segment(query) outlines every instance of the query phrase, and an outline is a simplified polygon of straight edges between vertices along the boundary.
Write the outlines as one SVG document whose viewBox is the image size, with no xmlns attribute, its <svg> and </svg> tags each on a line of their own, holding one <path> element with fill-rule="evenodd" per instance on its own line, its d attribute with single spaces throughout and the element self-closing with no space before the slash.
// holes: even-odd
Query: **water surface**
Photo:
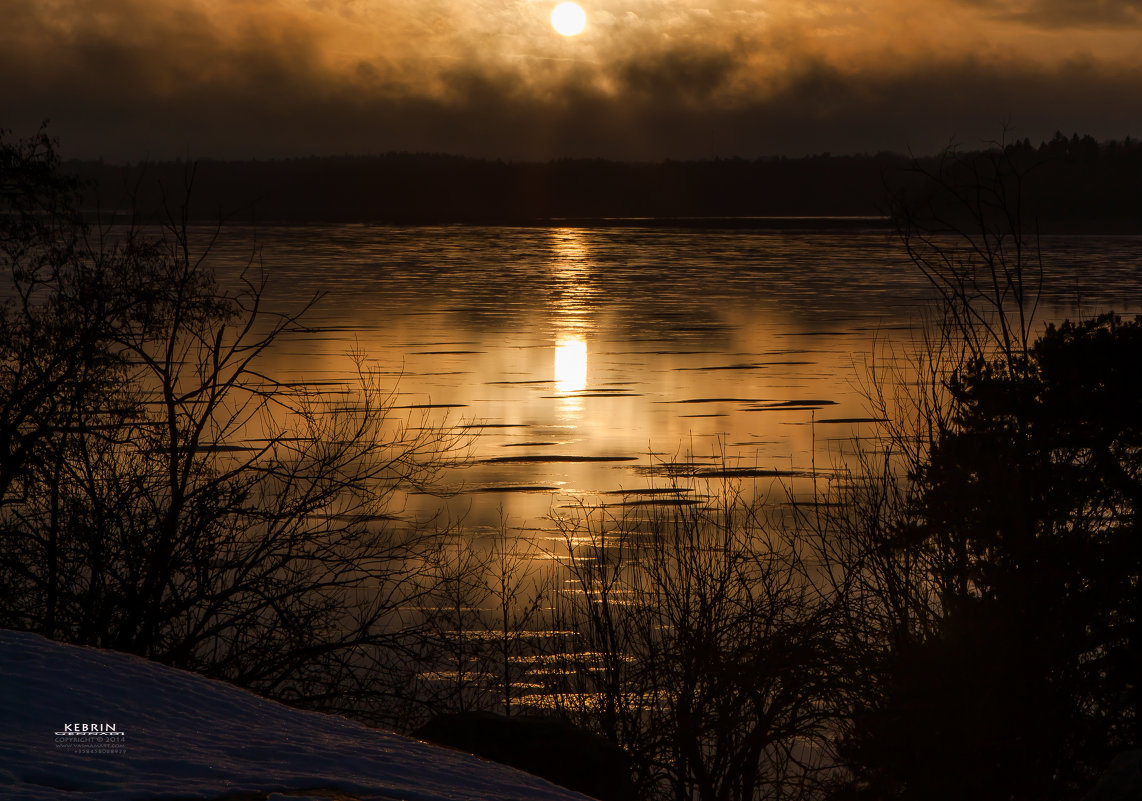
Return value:
<svg viewBox="0 0 1142 801">
<path fill-rule="evenodd" d="M 789 483 L 843 456 L 846 446 L 871 425 L 862 387 L 872 353 L 906 352 L 934 293 L 891 235 L 879 230 L 710 230 L 615 228 L 380 227 L 347 225 L 226 230 L 214 253 L 224 272 L 244 263 L 256 241 L 270 277 L 267 305 L 276 310 L 291 310 L 320 295 L 306 319 L 318 332 L 292 336 L 271 353 L 269 369 L 279 378 L 294 381 L 340 381 L 353 370 L 349 352 L 361 352 L 384 372 L 398 393 L 394 403 L 419 419 L 462 426 L 474 436 L 471 466 L 445 474 L 449 513 L 477 526 L 495 524 L 501 508 L 517 527 L 539 526 L 554 509 L 580 502 L 636 506 L 662 502 L 680 461 L 705 478 Z M 1142 312 L 1142 239 L 1135 237 L 1060 237 L 1044 241 L 1047 276 L 1042 319 L 1114 310 Z M 435 497 L 412 499 L 404 514 L 424 517 L 441 507 Z"/>
</svg>

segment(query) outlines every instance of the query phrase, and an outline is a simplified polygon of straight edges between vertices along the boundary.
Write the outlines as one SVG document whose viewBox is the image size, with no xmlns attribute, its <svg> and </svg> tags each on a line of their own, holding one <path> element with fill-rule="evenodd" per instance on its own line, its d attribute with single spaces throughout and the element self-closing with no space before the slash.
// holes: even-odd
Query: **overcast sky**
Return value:
<svg viewBox="0 0 1142 801">
<path fill-rule="evenodd" d="M 580 0 L 589 18 L 585 33 L 565 39 L 550 27 L 550 0 L 0 0 L 0 126 L 26 133 L 47 117 L 66 154 L 120 159 L 191 157 L 265 157 L 409 150 L 458 153 L 515 159 L 581 156 L 646 159 L 894 150 L 930 154 L 952 139 L 970 146 L 1003 136 L 1045 138 L 1058 129 L 1109 138 L 1142 134 L 1142 0 Z"/>
</svg>

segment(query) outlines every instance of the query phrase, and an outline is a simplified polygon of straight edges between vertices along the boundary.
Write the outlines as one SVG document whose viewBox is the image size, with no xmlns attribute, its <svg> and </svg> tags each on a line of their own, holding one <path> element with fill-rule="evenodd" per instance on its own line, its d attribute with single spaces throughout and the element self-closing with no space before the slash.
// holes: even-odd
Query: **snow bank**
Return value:
<svg viewBox="0 0 1142 801">
<path fill-rule="evenodd" d="M 367 727 L 342 718 L 295 710 L 223 683 L 119 653 L 59 644 L 31 634 L 0 631 L 0 798 L 34 801 L 111 801 L 158 798 L 217 799 L 242 794 L 281 801 L 311 798 L 459 801 L 534 799 L 538 801 L 582 801 L 585 797 L 512 769 Z"/>
</svg>

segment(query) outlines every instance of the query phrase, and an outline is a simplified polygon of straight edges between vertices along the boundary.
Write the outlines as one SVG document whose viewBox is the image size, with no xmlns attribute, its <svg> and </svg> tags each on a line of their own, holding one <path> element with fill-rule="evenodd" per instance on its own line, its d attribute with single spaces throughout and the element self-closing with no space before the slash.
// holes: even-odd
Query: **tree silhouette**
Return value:
<svg viewBox="0 0 1142 801">
<path fill-rule="evenodd" d="M 1079 792 L 1115 753 L 1139 743 L 1139 708 L 1142 542 L 1138 535 L 1139 501 L 1142 497 L 1142 383 L 1135 367 L 1142 358 L 1142 319 L 1126 323 L 1107 315 L 1095 320 L 1052 327 L 1032 346 L 1026 368 L 1015 374 L 994 362 L 968 371 L 951 384 L 958 406 L 954 429 L 942 436 L 920 478 L 920 522 L 900 532 L 933 554 L 943 613 L 934 634 L 893 654 L 892 681 L 883 699 L 861 712 L 860 734 L 848 744 L 848 756 L 860 765 L 871 797 L 938 798 L 1068 798 Z"/>
<path fill-rule="evenodd" d="M 3 215 L 3 266 L 12 283 L 0 330 L 0 624 L 67 641 L 114 648 L 225 679 L 283 701 L 364 714 L 400 690 L 405 610 L 423 587 L 417 579 L 422 557 L 431 547 L 430 534 L 393 524 L 391 504 L 399 487 L 424 486 L 462 437 L 394 410 L 393 394 L 361 360 L 358 375 L 333 391 L 276 380 L 261 370 L 262 356 L 282 334 L 305 332 L 299 315 L 267 313 L 261 303 L 266 278 L 253 263 L 235 288 L 223 288 L 211 273 L 206 252 L 194 250 L 184 216 L 174 214 L 159 238 L 131 228 L 90 229 L 70 210 L 67 185 L 58 185 L 50 140 L 0 147 L 7 214 Z"/>
<path fill-rule="evenodd" d="M 1139 579 L 1142 563 L 1137 514 L 1142 492 L 1142 382 L 1135 367 L 1142 358 L 1142 321 L 1124 322 L 1113 316 L 1047 327 L 1037 339 L 1032 334 L 1041 272 L 1034 222 L 1023 189 L 1029 179 L 1017 152 L 1009 148 L 950 162 L 946 170 L 926 175 L 932 186 L 921 207 L 903 205 L 897 216 L 908 252 L 942 294 L 944 317 L 921 373 L 921 398 L 907 406 L 914 418 L 889 426 L 885 464 L 903 454 L 904 478 L 891 465 L 869 482 L 863 505 L 839 530 L 855 534 L 845 546 L 827 545 L 852 608 L 873 613 L 847 637 L 855 682 L 850 724 L 838 752 L 854 776 L 838 790 L 839 797 L 1044 799 L 1077 797 L 1115 753 L 1139 743 Z"/>
</svg>

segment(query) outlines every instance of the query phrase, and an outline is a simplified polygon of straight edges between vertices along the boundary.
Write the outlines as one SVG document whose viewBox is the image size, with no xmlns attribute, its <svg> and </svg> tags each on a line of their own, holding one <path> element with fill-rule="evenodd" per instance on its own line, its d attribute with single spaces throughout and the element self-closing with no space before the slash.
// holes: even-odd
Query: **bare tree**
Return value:
<svg viewBox="0 0 1142 801">
<path fill-rule="evenodd" d="M 945 332 L 951 337 L 950 347 L 964 349 L 973 360 L 1001 357 L 1012 367 L 1025 359 L 1034 336 L 1034 322 L 1042 296 L 1043 262 L 1038 225 L 1025 192 L 1028 175 L 1041 164 L 1025 162 L 1017 149 L 999 144 L 983 152 L 962 157 L 954 148 L 946 151 L 933 172 L 916 164 L 910 169 L 920 179 L 890 197 L 890 209 L 898 237 L 912 262 L 939 292 Z"/>
<path fill-rule="evenodd" d="M 802 508 L 801 529 L 812 533 L 826 591 L 835 595 L 846 617 L 837 649 L 846 666 L 843 697 L 848 710 L 837 733 L 839 761 L 852 773 L 837 789 L 842 798 L 1077 798 L 1115 750 L 1137 747 L 1137 683 L 1125 677 L 1139 664 L 1136 638 L 1137 590 L 1136 507 L 1139 493 L 1136 371 L 1139 326 L 1109 317 L 1036 329 L 1043 282 L 1043 257 L 1023 181 L 1031 168 L 1014 149 L 997 149 L 947 161 L 925 177 L 924 192 L 898 199 L 897 227 L 910 257 L 939 291 L 940 311 L 907 368 L 874 374 L 870 399 L 877 416 L 885 420 L 879 442 L 860 451 L 862 460 L 831 493 L 823 511 Z"/>
<path fill-rule="evenodd" d="M 683 492 L 643 508 L 636 518 L 629 509 L 614 518 L 602 513 L 565 524 L 571 580 L 562 596 L 557 628 L 565 632 L 559 651 L 566 660 L 560 704 L 627 749 L 635 764 L 640 792 L 646 797 L 723 800 L 808 798 L 818 786 L 832 710 L 828 698 L 833 689 L 834 610 L 818 593 L 799 552 L 799 543 L 777 524 L 763 498 L 748 498 L 735 486 L 705 486 L 704 503 Z"/>
<path fill-rule="evenodd" d="M 523 692 L 520 685 L 528 683 L 531 672 L 540 667 L 541 641 L 550 636 L 546 607 L 551 591 L 552 574 L 547 560 L 535 539 L 525 536 L 513 536 L 501 513 L 501 522 L 494 535 L 490 555 L 491 615 L 486 624 L 497 634 L 492 649 L 495 666 L 497 703 L 508 717 L 518 708 Z"/>
<path fill-rule="evenodd" d="M 264 355 L 283 334 L 304 333 L 303 309 L 291 314 L 267 313 L 261 305 L 267 279 L 252 265 L 236 290 L 223 290 L 208 267 L 209 248 L 196 255 L 185 220 L 175 217 L 159 239 L 133 230 L 91 231 L 75 220 L 29 245 L 27 229 L 9 229 L 6 262 L 16 288 L 2 335 L 7 413 L 0 418 L 0 442 L 7 443 L 0 532 L 3 546 L 4 625 L 41 631 L 56 638 L 125 650 L 225 679 L 292 703 L 362 712 L 395 691 L 392 673 L 368 670 L 404 647 L 405 612 L 423 586 L 416 580 L 432 537 L 393 518 L 400 488 L 423 487 L 464 442 L 461 433 L 404 416 L 377 375 L 361 360 L 357 376 L 335 391 L 279 382 L 261 371 Z"/>
</svg>

